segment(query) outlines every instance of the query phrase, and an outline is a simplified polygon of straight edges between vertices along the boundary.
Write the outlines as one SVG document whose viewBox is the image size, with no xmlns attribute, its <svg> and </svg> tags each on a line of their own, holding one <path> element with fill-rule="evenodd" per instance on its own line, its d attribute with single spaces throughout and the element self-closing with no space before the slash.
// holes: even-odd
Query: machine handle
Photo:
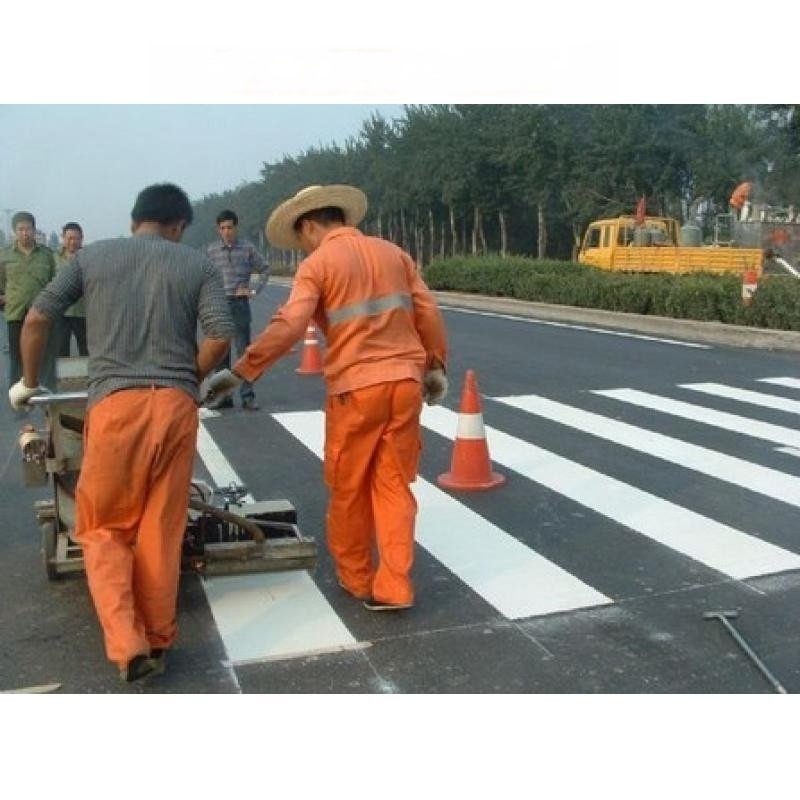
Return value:
<svg viewBox="0 0 800 800">
<path fill-rule="evenodd" d="M 58 403 L 85 401 L 88 399 L 88 392 L 84 391 L 75 391 L 73 392 L 67 392 L 46 394 L 36 395 L 30 398 L 27 403 L 32 406 L 43 406 Z"/>
</svg>

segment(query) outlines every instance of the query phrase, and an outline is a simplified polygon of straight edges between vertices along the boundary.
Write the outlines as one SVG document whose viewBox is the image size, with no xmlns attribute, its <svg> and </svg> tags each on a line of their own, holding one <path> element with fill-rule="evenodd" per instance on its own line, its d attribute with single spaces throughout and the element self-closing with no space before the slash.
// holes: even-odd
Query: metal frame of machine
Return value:
<svg viewBox="0 0 800 800">
<path fill-rule="evenodd" d="M 315 540 L 303 535 L 298 527 L 296 510 L 287 499 L 242 503 L 247 488 L 234 485 L 216 490 L 201 481 L 193 479 L 183 547 L 182 567 L 207 576 L 230 575 L 300 569 L 314 570 L 318 550 Z M 51 581 L 65 574 L 83 571 L 82 550 L 73 537 L 75 518 L 75 494 L 83 453 L 83 424 L 86 411 L 88 358 L 62 358 L 57 361 L 58 393 L 33 397 L 30 405 L 43 408 L 45 413 L 45 430 L 38 430 L 28 424 L 20 436 L 24 482 L 28 486 L 52 485 L 53 498 L 34 502 L 34 508 L 41 531 L 42 553 L 47 576 Z"/>
</svg>

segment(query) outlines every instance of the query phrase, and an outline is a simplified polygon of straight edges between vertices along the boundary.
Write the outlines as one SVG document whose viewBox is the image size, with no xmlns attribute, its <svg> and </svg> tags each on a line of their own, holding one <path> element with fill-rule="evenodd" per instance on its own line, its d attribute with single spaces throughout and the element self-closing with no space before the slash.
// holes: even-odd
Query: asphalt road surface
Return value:
<svg viewBox="0 0 800 800">
<path fill-rule="evenodd" d="M 788 693 L 800 691 L 800 533 L 800 366 L 795 352 L 757 350 L 606 329 L 451 308 L 444 306 L 451 347 L 449 396 L 442 408 L 425 409 L 422 472 L 414 488 L 420 505 L 415 580 L 419 599 L 413 609 L 397 614 L 372 614 L 339 589 L 324 544 L 325 491 L 321 474 L 323 378 L 296 374 L 300 353 L 289 354 L 256 384 L 261 411 L 228 410 L 203 418 L 195 475 L 218 484 L 242 482 L 256 500 L 286 498 L 297 508 L 300 528 L 321 545 L 316 571 L 204 580 L 190 572 L 181 577 L 180 636 L 165 675 L 142 686 L 124 686 L 104 656 L 100 633 L 82 574 L 48 582 L 42 566 L 33 504 L 51 491 L 23 487 L 16 440 L 20 422 L 5 403 L 0 404 L 0 633 L 0 691 L 59 683 L 62 693 L 767 693 L 775 691 L 718 621 L 704 619 L 704 611 L 737 610 L 736 627 Z M 507 477 L 505 485 L 482 493 L 446 492 L 436 481 L 450 466 L 465 370 L 477 373 L 492 467 Z M 272 284 L 254 301 L 254 329 L 259 330 L 288 291 Z"/>
</svg>

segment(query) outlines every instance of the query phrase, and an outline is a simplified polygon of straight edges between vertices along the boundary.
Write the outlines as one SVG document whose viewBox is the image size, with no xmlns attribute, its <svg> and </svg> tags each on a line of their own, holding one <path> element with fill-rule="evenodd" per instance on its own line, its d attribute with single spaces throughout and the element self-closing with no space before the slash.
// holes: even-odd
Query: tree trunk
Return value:
<svg viewBox="0 0 800 800">
<path fill-rule="evenodd" d="M 505 258 L 507 254 L 507 247 L 508 239 L 507 224 L 505 214 L 501 209 L 498 212 L 501 240 L 500 247 L 500 254 L 502 258 Z"/>
<path fill-rule="evenodd" d="M 445 248 L 446 242 L 445 227 L 445 223 L 446 222 L 442 221 L 441 226 L 440 254 L 440 256 L 443 260 L 445 257 Z"/>
<path fill-rule="evenodd" d="M 581 244 L 581 230 L 577 222 L 573 222 L 572 225 L 573 240 L 572 257 L 572 261 L 576 263 Z"/>
<path fill-rule="evenodd" d="M 482 213 L 479 216 L 478 229 L 478 233 L 480 244 L 481 251 L 484 256 L 488 252 L 484 229 Z"/>
<path fill-rule="evenodd" d="M 430 207 L 428 213 L 429 224 L 430 246 L 430 260 L 432 261 L 434 258 L 435 240 L 435 236 L 434 219 L 433 212 Z"/>
<path fill-rule="evenodd" d="M 537 259 L 544 259 L 546 250 L 547 240 L 547 236 L 543 203 L 538 203 L 537 208 L 538 234 Z"/>
<path fill-rule="evenodd" d="M 377 215 L 377 235 L 379 238 L 383 238 L 382 219 L 382 209 L 379 208 Z"/>
<path fill-rule="evenodd" d="M 462 255 L 466 255 L 467 249 L 467 226 L 466 213 L 462 218 L 462 234 L 461 239 Z"/>
<path fill-rule="evenodd" d="M 405 208 L 401 207 L 400 212 L 400 232 L 401 238 L 400 245 L 402 249 L 408 251 L 409 247 L 405 214 L 404 209 Z"/>
<path fill-rule="evenodd" d="M 478 240 L 478 230 L 480 218 L 480 214 L 478 206 L 475 204 L 473 214 L 472 237 L 472 255 L 477 256 Z"/>
<path fill-rule="evenodd" d="M 449 213 L 450 225 L 452 240 L 452 255 L 454 258 L 457 254 L 457 234 L 455 224 L 455 217 L 453 207 L 449 205 Z"/>
</svg>

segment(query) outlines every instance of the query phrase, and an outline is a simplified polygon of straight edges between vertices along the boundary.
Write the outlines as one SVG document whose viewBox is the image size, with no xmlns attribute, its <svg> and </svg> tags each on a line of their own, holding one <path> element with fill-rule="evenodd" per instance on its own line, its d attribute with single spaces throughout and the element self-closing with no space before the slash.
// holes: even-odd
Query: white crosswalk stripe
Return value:
<svg viewBox="0 0 800 800">
<path fill-rule="evenodd" d="M 633 389 L 615 389 L 611 390 L 593 390 L 595 394 L 653 410 L 695 421 L 768 441 L 782 445 L 800 447 L 800 431 L 790 428 L 716 410 Z"/>
<path fill-rule="evenodd" d="M 757 379 L 761 382 L 796 389 L 800 389 L 800 379 L 788 377 L 779 377 L 775 378 L 767 378 Z"/>
<path fill-rule="evenodd" d="M 610 599 L 535 552 L 424 479 L 419 478 L 413 486 L 419 507 L 416 534 L 417 542 L 488 602 L 509 618 L 519 618 L 612 603 Z M 324 416 L 322 412 L 298 412 L 273 415 L 277 421 L 320 458 L 323 454 Z"/>
<path fill-rule="evenodd" d="M 213 616 L 231 662 L 238 664 L 263 660 L 272 660 L 352 648 L 360 646 L 324 597 L 307 572 L 302 569 L 286 572 L 205 578 L 203 584 Z M 243 483 L 202 423 L 198 427 L 198 452 L 216 485 L 220 487 Z M 249 493 L 243 498 L 246 503 L 255 501 Z"/>
<path fill-rule="evenodd" d="M 663 499 L 486 425 L 491 457 L 495 462 L 515 471 L 645 536 L 723 573 L 738 579 L 800 568 L 800 556 Z M 423 424 L 441 435 L 452 438 L 457 424 L 457 414 L 442 407 L 425 409 Z"/>
<path fill-rule="evenodd" d="M 760 392 L 733 387 L 717 383 L 693 383 L 678 385 L 682 388 L 723 398 L 751 404 L 771 409 L 783 411 L 794 414 L 800 414 L 800 401 L 793 400 Z"/>
<path fill-rule="evenodd" d="M 659 490 L 647 491 L 488 425 L 483 426 L 493 462 L 616 524 L 625 535 L 641 537 L 737 581 L 800 569 L 800 554 L 761 538 L 770 531 L 746 532 L 659 496 Z M 608 586 L 608 566 L 582 563 L 579 577 L 472 509 L 456 494 L 445 492 L 420 476 L 413 486 L 418 501 L 417 544 L 507 619 L 518 619 L 608 605 L 621 600 L 591 585 Z M 204 581 L 207 595 L 232 663 L 238 663 L 366 646 L 369 642 L 357 642 L 306 572 Z M 595 438 L 701 474 L 704 480 L 724 481 L 739 492 L 743 488 L 786 504 L 786 513 L 800 506 L 800 477 L 537 395 L 492 398 L 515 412 L 530 413 Z M 776 444 L 781 452 L 800 456 L 800 431 L 662 395 L 625 387 L 593 390 L 593 394 L 653 412 L 691 420 L 739 435 Z M 274 413 L 273 418 L 298 442 L 322 459 L 325 415 L 321 411 Z M 700 382 L 677 387 L 758 404 L 786 410 L 793 401 L 732 386 Z M 198 446 L 217 485 L 240 481 L 206 429 L 201 426 Z M 462 415 L 441 406 L 423 409 L 422 423 L 427 429 L 452 441 L 457 437 Z M 800 390 L 800 379 L 767 377 L 761 381 Z M 665 551 L 648 550 L 648 558 L 674 558 Z M 531 533 L 536 531 L 537 521 L 531 519 Z"/>
<path fill-rule="evenodd" d="M 516 397 L 496 398 L 499 402 L 548 419 L 620 445 L 681 466 L 795 506 L 800 506 L 800 478 L 712 450 L 584 410 L 534 395 Z"/>
</svg>

